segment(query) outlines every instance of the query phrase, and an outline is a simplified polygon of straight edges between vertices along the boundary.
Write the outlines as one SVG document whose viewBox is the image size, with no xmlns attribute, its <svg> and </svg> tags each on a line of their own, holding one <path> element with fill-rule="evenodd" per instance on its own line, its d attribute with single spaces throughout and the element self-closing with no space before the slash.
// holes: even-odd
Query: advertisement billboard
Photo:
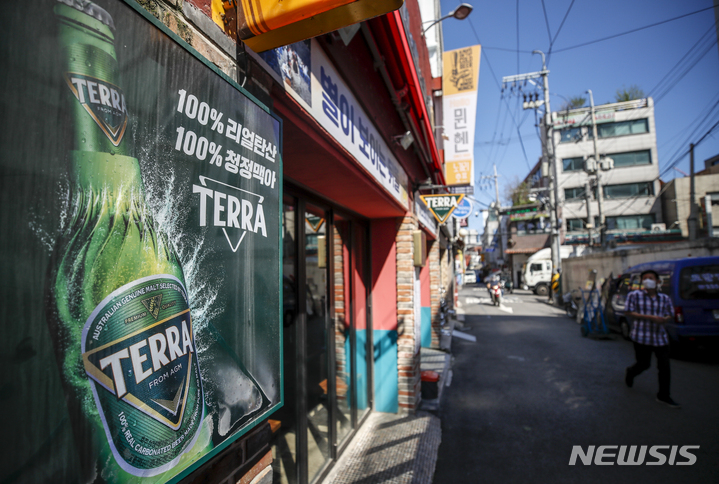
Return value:
<svg viewBox="0 0 719 484">
<path fill-rule="evenodd" d="M 6 74 L 1 81 L 0 170 L 0 258 L 3 354 L 14 355 L 2 377 L 4 418 L 3 435 L 6 441 L 23 435 L 0 456 L 0 479 L 4 482 L 111 482 L 160 483 L 176 481 L 229 445 L 282 404 L 280 245 L 280 206 L 282 182 L 281 121 L 135 3 L 116 1 L 39 0 L 30 12 L 20 4 L 3 6 L 0 58 Z"/>
<path fill-rule="evenodd" d="M 445 144 L 445 177 L 448 185 L 474 185 L 474 141 L 476 118 L 478 82 L 481 46 L 476 45 L 460 49 L 444 52 L 443 57 L 443 101 Z"/>
</svg>

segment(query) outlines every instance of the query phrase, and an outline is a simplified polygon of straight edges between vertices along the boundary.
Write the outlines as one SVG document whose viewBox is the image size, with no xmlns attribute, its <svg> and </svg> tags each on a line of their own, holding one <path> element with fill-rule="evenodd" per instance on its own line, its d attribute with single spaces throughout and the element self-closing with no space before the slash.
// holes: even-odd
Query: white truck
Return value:
<svg viewBox="0 0 719 484">
<path fill-rule="evenodd" d="M 538 251 L 529 257 L 522 270 L 522 283 L 525 288 L 531 290 L 536 294 L 540 296 L 546 296 L 549 291 L 552 274 L 551 248 L 545 248 Z M 571 255 L 575 249 L 571 246 L 560 246 L 560 259 L 565 259 Z"/>
</svg>

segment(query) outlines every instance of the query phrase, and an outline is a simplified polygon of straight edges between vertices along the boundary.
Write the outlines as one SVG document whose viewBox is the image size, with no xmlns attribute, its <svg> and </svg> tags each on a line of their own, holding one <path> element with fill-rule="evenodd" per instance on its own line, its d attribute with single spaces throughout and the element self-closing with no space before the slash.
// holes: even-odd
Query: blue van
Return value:
<svg viewBox="0 0 719 484">
<path fill-rule="evenodd" d="M 675 309 L 674 321 L 665 327 L 673 343 L 696 340 L 702 338 L 719 336 L 719 257 L 696 257 L 673 260 L 646 262 L 631 267 L 615 280 L 607 304 L 608 319 L 612 320 L 619 326 L 622 333 L 627 336 L 632 327 L 624 315 L 624 305 L 627 293 L 640 287 L 640 274 L 649 268 L 660 274 L 660 291 L 670 296 Z"/>
</svg>

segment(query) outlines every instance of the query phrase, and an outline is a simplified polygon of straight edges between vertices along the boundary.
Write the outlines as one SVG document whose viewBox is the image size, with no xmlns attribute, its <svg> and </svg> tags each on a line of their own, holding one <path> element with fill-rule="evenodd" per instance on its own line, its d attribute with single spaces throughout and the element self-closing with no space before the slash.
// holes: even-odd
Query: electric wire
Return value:
<svg viewBox="0 0 719 484">
<path fill-rule="evenodd" d="M 546 9 L 545 0 L 541 0 L 542 7 L 545 21 L 545 23 L 550 44 L 552 43 L 551 29 L 550 28 Z"/>
<path fill-rule="evenodd" d="M 517 51 L 519 50 L 519 31 L 519 0 L 516 0 L 516 37 Z M 518 74 L 520 71 L 520 63 L 519 52 L 517 52 L 517 72 Z"/>
<path fill-rule="evenodd" d="M 681 161 L 689 155 L 690 151 L 688 148 L 685 152 L 675 153 L 675 155 L 671 162 L 660 173 L 658 177 L 651 181 L 652 183 L 661 179 L 661 177 L 669 171 Z M 714 123 L 694 145 L 695 148 L 710 134 L 719 126 L 719 118 Z M 616 210 L 636 200 L 644 195 L 639 194 L 629 198 L 615 209 Z M 664 192 L 668 188 L 668 184 L 665 184 L 655 198 L 659 198 Z M 632 207 L 630 206 L 615 216 L 622 216 Z M 691 134 L 696 134 L 696 131 Z"/>
<path fill-rule="evenodd" d="M 675 140 L 684 135 L 691 130 L 694 129 L 694 125 L 700 123 L 700 118 L 709 114 L 713 108 L 719 101 L 719 91 L 717 91 L 713 98 L 707 103 L 705 109 L 698 114 L 696 118 L 683 129 L 679 131 L 669 138 L 663 141 L 659 146 L 662 150 L 670 151 L 676 144 Z"/>
<path fill-rule="evenodd" d="M 493 78 L 501 94 L 502 89 L 500 84 L 489 59 L 489 57 L 483 49 L 483 54 L 486 62 L 489 68 Z M 531 167 L 529 163 L 523 141 L 521 137 L 521 133 L 517 127 L 517 132 L 520 138 L 520 142 L 524 156 L 525 161 L 527 165 L 531 171 Z M 476 39 L 479 44 L 481 44 L 481 40 L 480 40 L 475 28 L 473 21 L 471 17 L 469 17 L 469 24 Z M 517 126 L 517 122 L 512 113 L 507 102 L 506 97 L 502 96 L 513 122 Z"/>
<path fill-rule="evenodd" d="M 547 55 L 548 59 L 547 60 L 547 66 L 551 57 L 553 46 L 558 36 L 561 31 L 564 24 L 574 4 L 575 0 L 572 0 L 556 33 L 554 37 L 551 41 L 549 47 Z"/>
<path fill-rule="evenodd" d="M 704 116 L 698 123 L 697 128 L 688 136 L 683 144 L 685 147 L 691 137 L 702 131 L 707 126 L 717 118 L 714 123 L 694 145 L 696 147 L 719 126 L 719 112 L 715 113 L 713 118 L 709 119 L 713 111 L 719 104 L 719 99 L 705 112 L 701 112 Z M 686 158 L 689 153 L 688 149 L 682 152 L 681 146 L 672 155 L 669 162 L 656 178 L 645 182 L 653 184 L 673 168 L 681 161 Z M 612 212 L 616 213 L 611 217 L 620 217 L 624 215 L 633 207 L 632 203 L 640 198 L 647 196 L 640 193 L 625 199 L 617 206 L 613 207 Z M 661 197 L 668 187 L 666 183 L 659 192 L 654 196 L 655 200 Z M 576 214 L 575 212 L 565 205 L 562 207 Z M 701 115 L 690 124 L 695 125 Z M 582 190 L 582 194 L 586 195 L 586 190 Z"/>
<path fill-rule="evenodd" d="M 682 73 L 678 74 L 672 84 L 665 88 L 665 90 L 656 96 L 655 100 L 655 104 L 659 102 L 663 98 L 705 57 L 713 48 L 717 44 L 717 40 L 715 39 L 704 47 L 704 51 L 688 66 L 684 70 Z"/>
<path fill-rule="evenodd" d="M 641 27 L 624 32 L 597 39 L 561 49 L 557 49 L 552 52 L 559 53 L 593 44 L 626 35 L 674 21 L 709 10 L 715 8 L 711 6 L 689 13 Z"/>
<path fill-rule="evenodd" d="M 676 75 L 679 69 L 680 65 L 686 61 L 692 54 L 693 51 L 698 47 L 701 42 L 706 40 L 707 35 L 711 33 L 715 28 L 713 24 L 699 39 L 684 55 L 680 57 L 679 61 L 673 66 L 669 70 L 665 75 L 653 88 L 649 90 L 649 95 L 655 97 L 656 102 L 656 94 L 659 89 L 666 80 L 671 76 Z"/>
</svg>

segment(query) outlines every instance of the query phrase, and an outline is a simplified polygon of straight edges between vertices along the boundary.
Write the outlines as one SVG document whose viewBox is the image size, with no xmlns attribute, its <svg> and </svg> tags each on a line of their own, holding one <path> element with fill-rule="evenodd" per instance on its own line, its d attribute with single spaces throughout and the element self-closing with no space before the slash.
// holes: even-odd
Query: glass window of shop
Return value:
<svg viewBox="0 0 719 484">
<path fill-rule="evenodd" d="M 274 432 L 273 443 L 273 482 L 278 483 L 310 483 L 320 479 L 346 443 L 370 407 L 368 347 L 368 325 L 367 262 L 366 226 L 358 220 L 335 212 L 332 208 L 302 196 L 293 196 L 291 191 L 285 198 L 283 221 L 284 356 L 285 374 L 284 389 L 285 407 L 271 417 Z"/>
</svg>

